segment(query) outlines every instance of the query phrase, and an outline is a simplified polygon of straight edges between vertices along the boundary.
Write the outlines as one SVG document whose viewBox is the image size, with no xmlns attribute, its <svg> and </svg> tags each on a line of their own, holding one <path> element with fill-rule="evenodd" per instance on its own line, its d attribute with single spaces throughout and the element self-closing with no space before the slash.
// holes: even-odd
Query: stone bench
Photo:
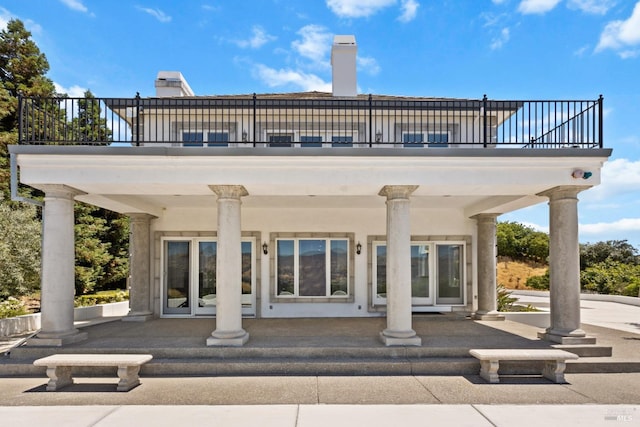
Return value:
<svg viewBox="0 0 640 427">
<path fill-rule="evenodd" d="M 499 383 L 498 369 L 500 360 L 519 361 L 544 361 L 544 366 L 542 372 L 542 376 L 556 383 L 565 383 L 564 374 L 567 359 L 578 359 L 577 355 L 563 350 L 553 349 L 471 349 L 470 354 L 480 360 L 481 367 L 480 376 L 490 383 Z"/>
<path fill-rule="evenodd" d="M 47 368 L 46 372 L 49 379 L 46 390 L 49 391 L 55 391 L 74 383 L 71 374 L 72 367 L 94 367 L 113 366 L 118 368 L 117 373 L 119 380 L 117 391 L 128 391 L 140 384 L 139 376 L 139 372 L 141 365 L 151 360 L 153 355 L 143 354 L 58 354 L 35 360 L 33 363 L 36 366 L 44 366 Z"/>
</svg>

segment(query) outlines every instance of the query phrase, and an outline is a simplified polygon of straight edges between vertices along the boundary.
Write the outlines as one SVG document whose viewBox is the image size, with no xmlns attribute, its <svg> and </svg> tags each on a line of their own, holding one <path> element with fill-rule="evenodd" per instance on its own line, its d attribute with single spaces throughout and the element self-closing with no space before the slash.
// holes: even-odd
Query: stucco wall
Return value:
<svg viewBox="0 0 640 427">
<path fill-rule="evenodd" d="M 386 234 L 386 208 L 384 198 L 380 197 L 379 206 L 368 208 L 323 208 L 319 201 L 312 200 L 309 208 L 268 208 L 262 209 L 250 208 L 250 201 L 242 206 L 242 230 L 245 235 L 250 232 L 261 238 L 256 243 L 260 274 L 257 280 L 258 302 L 257 315 L 261 317 L 316 317 L 335 316 L 344 317 L 377 316 L 384 314 L 369 310 L 369 280 L 367 254 L 367 236 Z M 311 233 L 319 235 L 323 233 L 354 233 L 354 243 L 361 242 L 363 249 L 360 255 L 353 255 L 354 281 L 351 285 L 353 290 L 353 301 L 332 303 L 275 303 L 271 297 L 269 284 L 273 277 L 271 257 L 274 253 L 270 239 L 271 233 Z M 465 294 L 466 306 L 457 308 L 457 310 L 471 311 L 475 309 L 476 298 L 475 243 L 475 220 L 467 219 L 460 210 L 411 209 L 411 233 L 415 236 L 471 236 L 472 243 L 467 252 L 467 287 Z M 152 273 L 153 310 L 157 314 L 161 314 L 161 267 L 160 240 L 161 236 L 181 234 L 189 236 L 194 233 L 215 232 L 216 220 L 215 197 L 212 193 L 212 207 L 197 209 L 166 209 L 163 216 L 152 222 L 152 231 L 154 235 Z M 269 243 L 269 255 L 263 255 L 261 248 L 263 242 Z M 344 205 L 348 205 L 349 199 L 345 198 Z"/>
</svg>

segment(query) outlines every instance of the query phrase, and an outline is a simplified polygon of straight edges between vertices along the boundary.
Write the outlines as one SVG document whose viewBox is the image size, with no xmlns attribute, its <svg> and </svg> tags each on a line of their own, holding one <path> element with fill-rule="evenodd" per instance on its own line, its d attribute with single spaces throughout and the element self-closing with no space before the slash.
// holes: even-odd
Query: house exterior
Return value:
<svg viewBox="0 0 640 427">
<path fill-rule="evenodd" d="M 159 72 L 155 98 L 95 99 L 114 134 L 107 141 L 95 139 L 85 128 L 47 116 L 47 101 L 73 113 L 79 99 L 21 99 L 20 145 L 10 147 L 14 181 L 45 191 L 42 296 L 42 328 L 32 345 L 63 345 L 86 337 L 73 328 L 73 203 L 75 199 L 131 216 L 130 315 L 124 320 L 141 321 L 152 318 L 216 317 L 207 345 L 241 346 L 250 338 L 242 327 L 242 317 L 387 317 L 387 328 L 379 332 L 384 345 L 421 345 L 421 339 L 412 329 L 413 312 L 457 312 L 484 320 L 501 319 L 496 310 L 496 222 L 499 215 L 540 203 L 548 203 L 550 219 L 551 327 L 541 335 L 551 341 L 564 343 L 595 342 L 580 329 L 579 294 L 578 193 L 599 184 L 601 167 L 611 153 L 602 142 L 602 98 L 591 101 L 508 101 L 357 95 L 355 37 L 336 36 L 332 52 L 333 93 L 308 93 L 196 96 L 180 72 Z"/>
</svg>

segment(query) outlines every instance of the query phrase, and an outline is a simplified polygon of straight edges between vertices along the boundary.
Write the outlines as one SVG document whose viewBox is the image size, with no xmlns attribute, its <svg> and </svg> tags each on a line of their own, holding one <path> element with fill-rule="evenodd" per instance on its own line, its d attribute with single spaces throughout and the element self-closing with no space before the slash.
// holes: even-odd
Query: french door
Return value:
<svg viewBox="0 0 640 427">
<path fill-rule="evenodd" d="M 217 242 L 211 239 L 197 238 L 188 239 L 178 238 L 168 238 L 163 241 L 163 280 L 162 311 L 163 315 L 192 316 L 216 314 L 217 296 L 216 267 L 217 253 Z M 255 239 L 243 239 L 241 244 L 242 258 L 242 279 L 237 285 L 241 287 L 242 295 L 242 309 L 243 315 L 255 315 Z"/>
<path fill-rule="evenodd" d="M 464 242 L 419 242 L 411 241 L 411 277 L 412 303 L 413 307 L 436 305 L 459 305 L 464 303 L 464 263 Z M 372 267 L 373 305 L 386 305 L 387 287 L 386 279 L 387 259 L 387 251 L 386 242 L 373 242 Z"/>
</svg>

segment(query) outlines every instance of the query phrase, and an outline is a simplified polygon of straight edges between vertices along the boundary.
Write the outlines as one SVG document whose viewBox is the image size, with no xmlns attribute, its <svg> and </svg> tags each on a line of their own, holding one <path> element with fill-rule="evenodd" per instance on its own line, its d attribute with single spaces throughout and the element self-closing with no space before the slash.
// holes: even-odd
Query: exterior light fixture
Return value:
<svg viewBox="0 0 640 427">
<path fill-rule="evenodd" d="M 247 131 L 245 130 L 243 130 L 242 135 L 242 141 L 245 142 L 247 141 L 248 135 Z"/>
<path fill-rule="evenodd" d="M 377 143 L 381 142 L 382 138 L 382 132 L 379 130 L 378 130 L 375 135 L 375 140 Z"/>
<path fill-rule="evenodd" d="M 360 242 L 358 242 L 356 246 L 356 254 L 360 255 L 361 254 L 362 246 Z"/>
<path fill-rule="evenodd" d="M 268 246 L 266 242 L 264 242 L 262 246 L 263 253 L 266 255 L 268 254 Z"/>
<path fill-rule="evenodd" d="M 584 171 L 580 169 L 577 169 L 572 172 L 571 176 L 575 179 L 588 179 L 592 176 L 592 172 L 586 171 Z"/>
</svg>

